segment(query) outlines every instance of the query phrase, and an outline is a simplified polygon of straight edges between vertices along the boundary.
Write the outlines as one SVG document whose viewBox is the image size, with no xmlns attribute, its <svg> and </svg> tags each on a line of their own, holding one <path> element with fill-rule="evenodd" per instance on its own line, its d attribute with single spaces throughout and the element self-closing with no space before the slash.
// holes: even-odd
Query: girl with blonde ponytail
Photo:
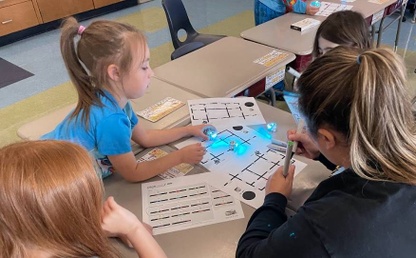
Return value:
<svg viewBox="0 0 416 258">
<path fill-rule="evenodd" d="M 406 70 L 401 58 L 390 50 L 378 49 L 364 51 L 354 48 L 338 47 L 313 61 L 298 80 L 299 92 L 299 107 L 305 118 L 309 135 L 315 142 L 319 152 L 335 165 L 344 166 L 346 170 L 320 183 L 315 191 L 294 216 L 288 219 L 284 212 L 287 200 L 291 193 L 294 167 L 291 168 L 287 177 L 283 177 L 281 167 L 268 181 L 264 205 L 255 212 L 238 246 L 237 257 L 274 257 L 275 254 L 284 257 L 413 257 L 416 252 L 415 240 L 416 226 L 416 135 L 414 118 L 412 114 L 412 101 L 406 85 Z"/>
<path fill-rule="evenodd" d="M 208 139 L 203 130 L 206 125 L 192 126 L 162 130 L 146 130 L 140 123 L 129 101 L 143 96 L 150 83 L 153 72 L 149 65 L 150 53 L 144 35 L 133 26 L 117 22 L 101 20 L 93 22 L 86 28 L 78 23 L 74 18 L 68 18 L 63 22 L 60 43 L 62 56 L 72 82 L 78 92 L 78 102 L 74 110 L 57 126 L 55 130 L 43 136 L 42 139 L 55 139 L 72 141 L 85 147 L 95 159 L 97 172 L 104 178 L 116 171 L 127 180 L 133 182 L 142 181 L 164 172 L 170 168 L 182 163 L 199 164 L 206 150 L 199 144 L 193 144 L 155 160 L 137 163 L 131 147 L 131 140 L 146 148 L 167 144 L 186 136 L 195 136 Z"/>
</svg>

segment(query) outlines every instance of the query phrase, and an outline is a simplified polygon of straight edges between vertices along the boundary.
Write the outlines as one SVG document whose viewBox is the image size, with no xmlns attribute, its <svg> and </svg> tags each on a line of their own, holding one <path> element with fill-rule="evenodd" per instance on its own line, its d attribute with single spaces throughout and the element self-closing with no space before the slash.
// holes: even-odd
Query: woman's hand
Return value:
<svg viewBox="0 0 416 258">
<path fill-rule="evenodd" d="M 266 195 L 270 193 L 280 193 L 286 197 L 287 198 L 289 197 L 292 191 L 293 185 L 293 181 L 295 168 L 294 164 L 289 166 L 288 175 L 285 177 L 283 174 L 283 166 L 278 168 L 277 171 L 272 174 L 268 179 L 265 190 L 266 191 Z"/>
<path fill-rule="evenodd" d="M 308 134 L 304 133 L 297 133 L 296 130 L 288 130 L 287 135 L 288 139 L 292 141 L 297 141 L 298 143 L 296 151 L 296 154 L 299 155 L 303 156 L 307 158 L 314 159 L 318 157 L 320 153 L 319 149 L 316 144 L 310 137 Z"/>
</svg>

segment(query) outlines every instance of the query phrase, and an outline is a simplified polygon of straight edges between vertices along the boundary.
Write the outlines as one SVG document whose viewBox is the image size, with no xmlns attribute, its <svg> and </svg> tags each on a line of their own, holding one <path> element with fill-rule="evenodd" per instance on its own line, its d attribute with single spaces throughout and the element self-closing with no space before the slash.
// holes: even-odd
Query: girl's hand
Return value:
<svg viewBox="0 0 416 258">
<path fill-rule="evenodd" d="M 307 2 L 306 10 L 306 14 L 311 15 L 315 15 L 319 10 L 319 8 L 314 6 L 312 6 L 311 7 L 310 2 Z"/>
<path fill-rule="evenodd" d="M 110 236 L 116 236 L 121 238 L 125 238 L 129 233 L 135 231 L 138 227 L 142 227 L 143 225 L 133 213 L 119 205 L 116 202 L 111 195 L 104 203 L 102 210 L 102 218 L 101 225 L 104 231 Z"/>
<path fill-rule="evenodd" d="M 200 163 L 204 156 L 206 152 L 206 149 L 200 144 L 202 143 L 195 143 L 197 144 L 192 144 L 185 147 L 179 150 L 178 150 L 181 154 L 181 163 L 196 164 Z"/>
<path fill-rule="evenodd" d="M 288 139 L 292 141 L 297 141 L 298 145 L 296 150 L 296 154 L 299 155 L 312 159 L 314 159 L 318 157 L 320 153 L 319 149 L 315 143 L 310 137 L 308 134 L 304 133 L 296 133 L 296 130 L 288 130 L 287 135 Z"/>
<path fill-rule="evenodd" d="M 216 128 L 211 125 L 203 124 L 202 125 L 190 126 L 189 127 L 189 133 L 190 135 L 198 137 L 203 139 L 204 140 L 208 140 L 208 136 L 205 134 L 204 133 L 204 129 L 205 129 L 210 127 L 214 129 Z"/>
<path fill-rule="evenodd" d="M 288 174 L 285 178 L 283 175 L 283 166 L 279 167 L 276 172 L 273 173 L 268 179 L 265 190 L 266 191 L 266 195 L 270 193 L 280 193 L 284 195 L 287 199 L 289 197 L 292 191 L 293 186 L 293 182 L 295 167 L 294 165 L 290 165 L 288 172 Z"/>
</svg>

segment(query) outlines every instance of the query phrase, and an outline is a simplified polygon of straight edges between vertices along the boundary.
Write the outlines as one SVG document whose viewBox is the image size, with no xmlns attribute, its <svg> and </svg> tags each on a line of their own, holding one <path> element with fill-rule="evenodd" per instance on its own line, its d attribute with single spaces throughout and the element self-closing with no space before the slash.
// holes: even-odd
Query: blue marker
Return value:
<svg viewBox="0 0 416 258">
<path fill-rule="evenodd" d="M 287 148 L 285 147 L 287 147 L 287 143 L 283 141 L 282 141 L 272 138 L 271 140 L 272 144 L 277 145 L 281 147 Z"/>
<path fill-rule="evenodd" d="M 287 149 L 288 148 L 277 145 L 273 144 L 269 144 L 266 146 L 270 149 L 285 153 Z"/>
</svg>

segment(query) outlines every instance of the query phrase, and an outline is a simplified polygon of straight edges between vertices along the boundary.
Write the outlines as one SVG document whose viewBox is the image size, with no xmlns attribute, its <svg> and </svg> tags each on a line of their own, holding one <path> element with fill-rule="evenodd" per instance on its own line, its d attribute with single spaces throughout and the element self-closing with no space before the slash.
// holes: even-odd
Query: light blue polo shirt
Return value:
<svg viewBox="0 0 416 258">
<path fill-rule="evenodd" d="M 290 4 L 286 4 L 286 2 L 292 2 L 289 0 L 259 0 L 262 4 L 266 5 L 269 8 L 277 12 L 281 13 L 285 13 L 286 11 L 287 6 L 291 6 Z M 306 13 L 306 7 L 307 3 L 301 0 L 297 0 L 292 6 L 293 12 L 298 13 Z"/>
<path fill-rule="evenodd" d="M 89 127 L 85 126 L 81 119 L 82 111 L 76 118 L 69 119 L 70 114 L 51 132 L 42 136 L 41 139 L 46 139 L 67 140 L 78 144 L 87 149 L 96 161 L 95 167 L 97 171 L 103 178 L 109 176 L 114 170 L 110 162 L 107 157 L 109 155 L 117 155 L 127 153 L 131 151 L 131 142 L 132 130 L 138 122 L 138 119 L 132 108 L 129 101 L 124 108 L 119 107 L 115 99 L 110 93 L 105 91 L 104 94 L 99 96 L 104 107 L 100 107 L 95 105 L 91 106 L 89 120 Z"/>
</svg>

